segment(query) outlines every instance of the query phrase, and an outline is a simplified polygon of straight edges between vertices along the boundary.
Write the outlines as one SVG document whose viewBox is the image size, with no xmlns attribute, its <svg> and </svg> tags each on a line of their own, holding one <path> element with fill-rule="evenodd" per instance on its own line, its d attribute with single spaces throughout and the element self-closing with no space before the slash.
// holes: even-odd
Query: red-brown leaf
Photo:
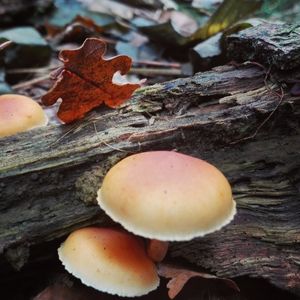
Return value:
<svg viewBox="0 0 300 300">
<path fill-rule="evenodd" d="M 130 98 L 132 94 L 140 85 L 127 83 L 121 85 L 112 83 L 113 76 L 118 70 L 123 76 L 129 71 L 132 61 L 128 56 L 118 56 L 108 59 L 103 58 L 106 48 L 105 43 L 99 39 L 93 38 L 88 38 L 80 48 L 72 50 L 62 50 L 59 55 L 59 59 L 64 63 L 64 67 L 58 76 L 57 81 L 51 90 L 41 98 L 44 105 L 53 105 L 60 97 L 62 100 L 57 116 L 67 124 L 81 118 L 88 112 L 94 108 L 104 103 L 108 106 L 114 108 L 120 105 Z"/>
<path fill-rule="evenodd" d="M 239 288 L 235 282 L 229 279 L 216 277 L 216 276 L 206 273 L 197 272 L 185 269 L 183 269 L 170 265 L 160 264 L 158 270 L 158 274 L 163 277 L 170 278 L 170 280 L 167 285 L 169 298 L 171 299 L 175 298 L 182 289 L 189 279 L 195 277 L 199 277 L 207 279 L 217 279 L 222 281 L 228 285 L 231 288 L 237 291 L 240 291 Z"/>
</svg>

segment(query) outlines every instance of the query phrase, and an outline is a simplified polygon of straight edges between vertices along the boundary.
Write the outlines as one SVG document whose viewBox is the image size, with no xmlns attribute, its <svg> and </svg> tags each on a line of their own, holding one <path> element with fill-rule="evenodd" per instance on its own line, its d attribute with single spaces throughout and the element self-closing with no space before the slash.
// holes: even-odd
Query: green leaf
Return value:
<svg viewBox="0 0 300 300">
<path fill-rule="evenodd" d="M 207 39 L 211 36 L 220 32 L 234 24 L 236 22 L 247 16 L 255 11 L 260 8 L 262 4 L 262 0 L 225 0 L 220 6 L 217 10 L 212 16 L 206 24 L 206 25 L 198 29 L 190 38 L 190 42 L 198 41 Z"/>
<path fill-rule="evenodd" d="M 174 29 L 174 24 L 169 21 L 162 24 L 147 24 L 147 21 L 141 22 L 141 18 L 134 19 L 132 23 L 138 27 L 141 31 L 152 39 L 171 46 L 179 46 L 194 45 L 222 31 L 248 15 L 259 9 L 262 3 L 262 0 L 225 0 L 208 20 L 197 30 L 190 36 L 184 36 Z M 198 12 L 198 18 L 194 17 L 197 11 L 196 9 L 190 9 L 188 12 L 183 10 L 187 7 L 183 6 L 180 6 L 180 10 L 185 12 L 195 20 L 197 20 L 198 25 L 203 23 L 203 19 L 208 17 Z"/>
<path fill-rule="evenodd" d="M 97 12 L 93 12 L 84 7 L 82 4 L 77 1 L 59 0 L 55 0 L 55 9 L 49 19 L 48 17 L 47 23 L 52 26 L 59 27 L 64 27 L 72 22 L 76 17 L 80 15 L 80 16 L 88 18 L 92 20 L 99 26 L 106 27 L 116 23 L 113 17 L 108 15 Z"/>
</svg>

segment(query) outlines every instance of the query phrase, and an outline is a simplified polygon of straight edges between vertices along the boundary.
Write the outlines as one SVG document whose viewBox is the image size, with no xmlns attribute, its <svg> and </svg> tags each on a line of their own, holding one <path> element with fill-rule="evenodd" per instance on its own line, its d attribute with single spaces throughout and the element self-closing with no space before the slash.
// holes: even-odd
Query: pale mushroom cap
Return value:
<svg viewBox="0 0 300 300">
<path fill-rule="evenodd" d="M 183 154 L 170 151 L 154 151 L 132 155 L 122 160 L 109 170 L 104 179 L 102 187 L 98 192 L 98 202 L 100 206 L 113 220 L 122 224 L 127 230 L 144 237 L 167 241 L 173 241 L 188 240 L 217 230 L 231 221 L 236 211 L 235 204 L 232 198 L 231 188 L 227 180 L 219 170 L 205 161 Z"/>
<path fill-rule="evenodd" d="M 5 95 L 0 95 L 0 137 L 10 136 L 20 132 L 26 131 L 34 128 L 46 125 L 48 121 L 47 117 L 40 105 L 35 101 L 28 97 L 20 95 L 9 94 Z"/>
<path fill-rule="evenodd" d="M 89 227 L 74 231 L 61 246 L 58 250 L 59 258 L 67 270 L 76 277 L 80 278 L 83 283 L 96 289 L 107 293 L 130 297 L 139 296 L 146 294 L 158 287 L 159 281 L 155 264 L 147 257 L 143 243 L 140 239 L 127 232 L 107 228 Z"/>
</svg>

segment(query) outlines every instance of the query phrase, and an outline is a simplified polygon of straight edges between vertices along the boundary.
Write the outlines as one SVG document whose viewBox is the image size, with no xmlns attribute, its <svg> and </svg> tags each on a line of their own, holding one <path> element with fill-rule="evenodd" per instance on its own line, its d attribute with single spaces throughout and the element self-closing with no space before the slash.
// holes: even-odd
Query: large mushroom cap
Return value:
<svg viewBox="0 0 300 300">
<path fill-rule="evenodd" d="M 147 256 L 142 241 L 138 238 L 129 233 L 113 229 L 93 227 L 88 227 L 76 231 L 71 234 L 61 246 L 58 250 L 59 258 L 67 270 L 76 277 L 80 278 L 83 283 L 98 290 L 121 296 L 131 297 L 144 295 L 158 287 L 159 281 L 155 264 Z"/>
<path fill-rule="evenodd" d="M 154 151 L 132 155 L 122 160 L 109 170 L 104 179 L 103 184 L 98 193 L 98 203 L 113 220 L 120 223 L 128 230 L 136 234 L 149 238 L 168 241 L 188 240 L 217 230 L 231 221 L 235 213 L 235 203 L 232 198 L 231 188 L 227 180 L 219 170 L 207 162 L 187 155 L 169 151 Z"/>
<path fill-rule="evenodd" d="M 0 137 L 4 137 L 38 127 L 46 125 L 48 121 L 48 119 L 40 105 L 35 101 L 28 97 L 20 95 L 8 94 L 0 96 Z"/>
</svg>

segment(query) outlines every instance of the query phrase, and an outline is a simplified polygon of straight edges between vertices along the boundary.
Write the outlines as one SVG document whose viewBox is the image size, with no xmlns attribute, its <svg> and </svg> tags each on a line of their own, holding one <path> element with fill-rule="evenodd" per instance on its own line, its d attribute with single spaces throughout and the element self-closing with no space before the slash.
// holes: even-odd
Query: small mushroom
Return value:
<svg viewBox="0 0 300 300">
<path fill-rule="evenodd" d="M 88 227 L 72 232 L 58 250 L 59 258 L 67 270 L 76 277 L 80 278 L 83 283 L 96 289 L 101 291 L 120 296 L 124 296 L 131 297 L 144 295 L 157 288 L 159 283 L 156 266 L 146 254 L 143 241 L 139 238 L 131 234 L 124 231 L 114 229 L 93 227 Z"/>
<path fill-rule="evenodd" d="M 189 240 L 216 231 L 231 221 L 236 213 L 236 206 L 233 200 L 231 188 L 225 176 L 214 166 L 200 159 L 172 151 L 152 151 L 132 155 L 122 160 L 112 167 L 106 175 L 101 188 L 98 192 L 98 202 L 100 206 L 114 221 L 118 222 L 129 231 L 141 236 L 162 241 L 178 241 Z"/>
<path fill-rule="evenodd" d="M 47 117 L 40 105 L 35 101 L 28 97 L 20 95 L 10 94 L 0 95 L 0 138 L 3 137 L 13 135 L 17 133 L 29 130 L 38 127 L 46 125 L 48 121 Z"/>
</svg>

